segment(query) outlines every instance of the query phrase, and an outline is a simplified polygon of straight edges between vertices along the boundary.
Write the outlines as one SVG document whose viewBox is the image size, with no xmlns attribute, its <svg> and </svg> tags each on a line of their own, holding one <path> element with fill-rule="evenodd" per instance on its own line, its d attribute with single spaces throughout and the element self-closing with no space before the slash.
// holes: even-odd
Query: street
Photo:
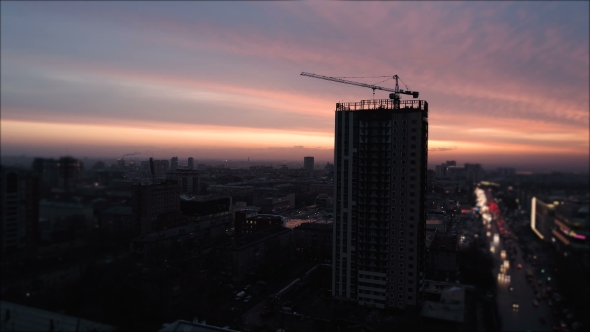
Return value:
<svg viewBox="0 0 590 332">
<path fill-rule="evenodd" d="M 526 279 L 526 273 L 527 269 L 535 271 L 532 265 L 525 262 L 523 255 L 518 245 L 509 246 L 516 249 L 512 260 L 509 261 L 509 267 L 504 273 L 508 278 L 497 277 L 496 303 L 501 320 L 501 331 L 551 331 L 554 323 L 550 308 L 545 299 L 537 300 L 537 299 L 532 287 Z M 483 228 L 491 234 L 486 236 L 490 245 L 490 251 L 493 246 L 494 272 L 494 276 L 498 276 L 501 272 L 502 266 L 505 260 L 510 260 L 507 253 L 506 259 L 502 259 L 501 254 L 503 249 L 508 253 L 508 244 L 512 235 L 507 235 L 501 236 L 496 222 L 502 218 L 497 210 L 496 218 L 487 223 Z M 504 231 L 508 231 L 507 234 L 512 234 L 507 225 L 503 224 Z M 540 303 L 538 307 L 534 306 L 533 301 Z M 496 243 L 493 238 L 497 235 L 499 239 Z M 545 325 L 541 321 L 541 316 L 546 320 Z M 518 309 L 513 308 L 514 303 L 518 304 Z M 493 202 L 492 198 L 488 196 L 488 202 Z M 522 265 L 522 269 L 517 268 L 518 263 Z M 539 280 L 539 276 L 534 276 L 535 281 Z M 508 288 L 513 287 L 512 291 Z"/>
</svg>

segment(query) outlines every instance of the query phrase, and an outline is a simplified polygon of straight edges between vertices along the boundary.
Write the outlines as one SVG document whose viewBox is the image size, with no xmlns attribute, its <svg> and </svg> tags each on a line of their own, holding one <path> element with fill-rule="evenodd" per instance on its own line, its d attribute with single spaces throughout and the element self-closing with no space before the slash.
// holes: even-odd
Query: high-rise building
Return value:
<svg viewBox="0 0 590 332">
<path fill-rule="evenodd" d="M 189 157 L 188 160 L 188 169 L 194 169 L 194 159 L 193 157 Z"/>
<path fill-rule="evenodd" d="M 178 157 L 172 157 L 170 163 L 170 169 L 173 170 L 173 171 L 178 169 Z"/>
<path fill-rule="evenodd" d="M 336 103 L 335 121 L 334 231 L 332 293 L 335 299 L 368 307 L 406 309 L 420 305 L 425 271 L 425 247 L 424 243 L 425 213 L 425 202 L 427 179 L 428 105 L 426 101 L 416 100 L 401 101 L 398 109 L 393 100 L 368 100 L 355 103 Z"/>
<path fill-rule="evenodd" d="M 31 248 L 38 244 L 39 236 L 39 187 L 38 178 L 32 172 L 15 168 L 8 168 L 0 167 L 0 249 L 2 254 L 14 252 L 23 249 L 28 246 Z"/>
<path fill-rule="evenodd" d="M 306 156 L 308 157 L 304 157 L 304 164 L 305 176 L 311 178 L 313 178 L 314 168 L 314 157 L 310 156 Z"/>
</svg>

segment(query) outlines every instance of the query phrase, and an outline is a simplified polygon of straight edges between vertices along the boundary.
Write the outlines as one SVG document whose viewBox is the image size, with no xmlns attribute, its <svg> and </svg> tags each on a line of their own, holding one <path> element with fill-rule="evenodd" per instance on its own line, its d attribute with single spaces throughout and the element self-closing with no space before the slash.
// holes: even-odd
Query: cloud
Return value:
<svg viewBox="0 0 590 332">
<path fill-rule="evenodd" d="M 427 150 L 430 152 L 437 152 L 448 151 L 457 149 L 457 147 L 455 146 L 453 147 L 445 147 L 433 148 Z"/>
</svg>

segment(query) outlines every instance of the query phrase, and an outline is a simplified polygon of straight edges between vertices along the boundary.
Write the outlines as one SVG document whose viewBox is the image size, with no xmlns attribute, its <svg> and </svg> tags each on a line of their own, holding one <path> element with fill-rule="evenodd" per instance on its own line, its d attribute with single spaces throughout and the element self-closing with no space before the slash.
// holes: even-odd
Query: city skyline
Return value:
<svg viewBox="0 0 590 332">
<path fill-rule="evenodd" d="M 199 159 L 301 160 L 303 156 L 314 156 L 318 162 L 332 160 L 334 139 L 333 112 L 338 101 L 352 102 L 373 98 L 371 90 L 300 77 L 299 72 L 305 71 L 332 76 L 376 76 L 397 74 L 431 106 L 429 122 L 429 166 L 449 160 L 516 167 L 522 169 L 588 171 L 588 3 L 535 3 L 225 3 L 2 3 L 2 112 L 1 121 L 2 155 L 105 157 L 140 151 L 139 158 L 193 157 Z M 351 79 L 373 84 L 382 79 Z M 375 98 L 387 99 L 387 94 L 376 92 Z M 391 87 L 391 80 L 380 85 Z"/>
</svg>

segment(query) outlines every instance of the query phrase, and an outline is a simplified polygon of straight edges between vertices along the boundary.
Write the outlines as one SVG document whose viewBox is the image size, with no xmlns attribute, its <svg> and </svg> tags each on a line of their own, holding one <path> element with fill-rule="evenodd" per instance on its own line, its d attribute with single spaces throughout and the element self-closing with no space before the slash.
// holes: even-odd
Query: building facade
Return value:
<svg viewBox="0 0 590 332">
<path fill-rule="evenodd" d="M 405 309 L 420 304 L 425 268 L 425 256 L 424 235 L 428 129 L 428 104 L 424 101 L 402 101 L 399 109 L 392 100 L 368 100 L 355 103 L 337 103 L 335 118 L 335 152 L 333 253 L 332 294 L 336 300 L 372 307 Z"/>
</svg>

